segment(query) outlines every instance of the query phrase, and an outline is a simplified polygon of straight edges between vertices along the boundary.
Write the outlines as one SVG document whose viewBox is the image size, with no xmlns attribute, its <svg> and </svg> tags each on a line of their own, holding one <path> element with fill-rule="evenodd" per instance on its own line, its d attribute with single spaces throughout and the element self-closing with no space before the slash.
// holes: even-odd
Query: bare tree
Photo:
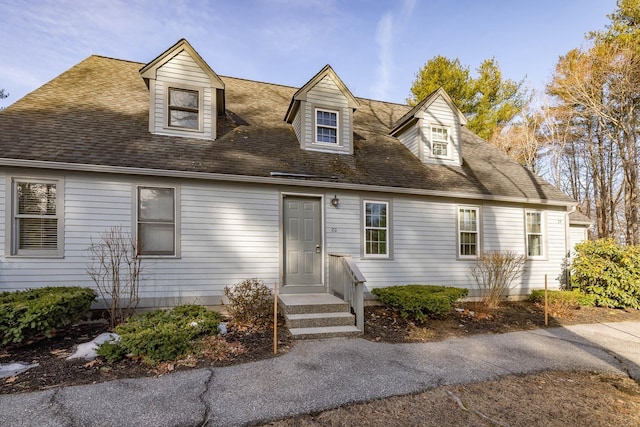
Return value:
<svg viewBox="0 0 640 427">
<path fill-rule="evenodd" d="M 138 254 L 136 243 L 128 232 L 123 231 L 121 226 L 116 226 L 105 231 L 97 242 L 91 239 L 91 244 L 87 249 L 86 257 L 90 260 L 86 271 L 92 279 L 108 309 L 110 324 L 112 328 L 128 319 L 133 313 L 139 302 L 139 287 L 142 271 L 141 260 Z"/>
</svg>

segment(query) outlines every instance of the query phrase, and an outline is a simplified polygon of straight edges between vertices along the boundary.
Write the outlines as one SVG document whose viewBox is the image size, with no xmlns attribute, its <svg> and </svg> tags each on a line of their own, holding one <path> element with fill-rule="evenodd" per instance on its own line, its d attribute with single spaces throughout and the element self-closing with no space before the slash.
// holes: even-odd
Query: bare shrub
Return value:
<svg viewBox="0 0 640 427">
<path fill-rule="evenodd" d="M 232 286 L 225 286 L 224 293 L 228 300 L 227 311 L 236 323 L 251 327 L 260 328 L 270 323 L 273 315 L 273 293 L 262 281 L 255 278 L 250 278 Z"/>
<path fill-rule="evenodd" d="M 485 251 L 480 254 L 475 264 L 471 269 L 471 273 L 479 287 L 481 300 L 484 305 L 489 308 L 495 308 L 509 295 L 510 291 L 514 286 L 514 281 L 523 275 L 526 258 L 525 256 L 514 251 Z"/>
<path fill-rule="evenodd" d="M 86 256 L 90 261 L 87 266 L 86 271 L 94 282 L 108 310 L 111 328 L 123 322 L 132 315 L 140 300 L 139 295 L 139 287 L 142 269 L 141 260 L 138 256 L 137 246 L 130 233 L 123 231 L 121 225 L 110 228 L 101 235 L 99 240 L 95 241 L 91 237 L 91 244 L 86 251 Z"/>
</svg>

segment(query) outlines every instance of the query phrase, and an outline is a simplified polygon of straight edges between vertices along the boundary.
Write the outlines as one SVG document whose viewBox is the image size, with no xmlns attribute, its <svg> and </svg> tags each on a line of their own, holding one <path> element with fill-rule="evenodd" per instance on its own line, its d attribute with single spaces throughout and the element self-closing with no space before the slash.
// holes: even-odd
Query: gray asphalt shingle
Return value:
<svg viewBox="0 0 640 427">
<path fill-rule="evenodd" d="M 215 141 L 150 134 L 148 123 L 149 93 L 138 71 L 144 64 L 96 56 L 91 56 L 0 112 L 0 158 L 179 171 L 270 177 L 272 172 L 313 175 L 335 182 L 463 193 L 469 196 L 489 196 L 573 203 L 572 199 L 472 133 L 463 128 L 463 166 L 424 165 L 389 133 L 397 121 L 410 110 L 409 106 L 358 98 L 360 105 L 354 116 L 354 155 L 332 154 L 302 150 L 291 127 L 283 119 L 296 88 L 221 76 L 225 86 L 227 117 L 219 119 L 219 135 Z"/>
</svg>

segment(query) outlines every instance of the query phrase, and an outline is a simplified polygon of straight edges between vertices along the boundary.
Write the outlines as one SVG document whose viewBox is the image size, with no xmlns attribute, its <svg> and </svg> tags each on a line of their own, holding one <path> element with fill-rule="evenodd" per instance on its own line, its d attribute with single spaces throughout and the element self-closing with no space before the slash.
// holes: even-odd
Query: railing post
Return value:
<svg viewBox="0 0 640 427">
<path fill-rule="evenodd" d="M 355 305 L 354 309 L 356 317 L 356 326 L 360 331 L 364 332 L 364 294 L 363 290 L 364 286 L 363 282 L 359 281 L 355 283 Z"/>
</svg>

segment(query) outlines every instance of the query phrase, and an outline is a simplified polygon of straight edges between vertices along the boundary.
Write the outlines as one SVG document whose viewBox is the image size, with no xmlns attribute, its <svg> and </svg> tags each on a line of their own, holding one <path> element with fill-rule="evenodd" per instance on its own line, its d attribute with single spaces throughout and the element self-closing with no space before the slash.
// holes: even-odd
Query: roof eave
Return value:
<svg viewBox="0 0 640 427">
<path fill-rule="evenodd" d="M 71 171 L 76 172 L 109 173 L 117 174 L 173 178 L 196 179 L 212 181 L 281 185 L 316 188 L 327 188 L 345 190 L 414 195 L 472 200 L 479 200 L 559 207 L 575 207 L 575 201 L 570 201 L 543 199 L 538 199 L 447 191 L 419 189 L 415 188 L 380 186 L 376 185 L 306 180 L 296 180 L 288 178 L 224 174 L 220 173 L 198 172 L 175 170 L 139 168 L 104 165 L 69 163 L 5 158 L 0 158 L 0 166 Z"/>
</svg>

